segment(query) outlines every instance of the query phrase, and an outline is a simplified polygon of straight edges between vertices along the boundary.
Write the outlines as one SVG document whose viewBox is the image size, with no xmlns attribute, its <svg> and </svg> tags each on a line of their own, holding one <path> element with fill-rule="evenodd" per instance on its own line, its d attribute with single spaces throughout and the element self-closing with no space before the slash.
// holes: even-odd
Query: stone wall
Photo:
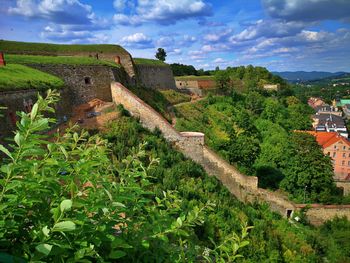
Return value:
<svg viewBox="0 0 350 263">
<path fill-rule="evenodd" d="M 171 69 L 170 66 L 166 65 L 159 66 L 155 65 L 142 65 L 138 64 L 140 65 L 136 65 L 137 79 L 138 84 L 149 88 L 160 89 L 176 89 L 176 87 L 174 77 Z"/>
<path fill-rule="evenodd" d="M 9 136 L 14 129 L 16 128 L 15 123 L 16 118 L 17 120 L 16 111 L 28 111 L 28 107 L 26 110 L 25 105 L 29 104 L 33 106 L 37 99 L 38 90 L 17 90 L 19 91 L 0 92 L 0 105 L 8 108 L 0 113 L 4 116 L 0 120 L 1 121 L 0 130 L 0 143 L 4 143 L 5 137 Z M 64 115 L 65 116 L 70 117 L 72 110 L 72 105 L 70 93 L 69 89 L 65 88 L 60 91 L 61 96 L 60 100 L 55 107 L 56 109 L 56 113 L 55 115 L 58 120 L 62 119 Z M 41 96 L 45 96 L 45 92 L 41 92 Z"/>
<path fill-rule="evenodd" d="M 336 181 L 336 185 L 337 187 L 342 189 L 343 191 L 343 195 L 345 196 L 350 195 L 350 181 Z"/>
<path fill-rule="evenodd" d="M 190 158 L 202 166 L 207 172 L 210 175 L 216 176 L 231 193 L 243 202 L 267 202 L 272 210 L 287 218 L 293 217 L 293 212 L 302 209 L 305 205 L 296 204 L 288 200 L 288 198 L 282 194 L 277 192 L 272 192 L 265 189 L 258 188 L 258 178 L 253 176 L 247 176 L 242 174 L 234 167 L 204 145 L 204 134 L 196 132 L 185 132 L 179 133 L 158 113 L 153 109 L 119 83 L 112 83 L 111 88 L 113 101 L 117 104 L 123 104 L 126 109 L 134 116 L 139 118 L 143 126 L 152 130 L 158 128 L 166 139 L 173 143 L 174 147 L 180 150 L 186 156 Z M 350 206 L 335 205 L 329 206 L 325 206 L 313 204 L 306 214 L 309 220 L 313 225 L 318 225 L 336 216 L 346 216 L 350 221 Z"/>
<path fill-rule="evenodd" d="M 124 83 L 126 82 L 125 72 L 121 69 L 114 67 L 99 65 L 68 65 L 46 64 L 32 64 L 28 66 L 59 77 L 64 80 L 66 85 L 71 90 L 72 102 L 75 105 L 86 103 L 92 99 L 97 98 L 106 101 L 112 101 L 110 86 L 111 81 L 118 81 Z"/>
</svg>

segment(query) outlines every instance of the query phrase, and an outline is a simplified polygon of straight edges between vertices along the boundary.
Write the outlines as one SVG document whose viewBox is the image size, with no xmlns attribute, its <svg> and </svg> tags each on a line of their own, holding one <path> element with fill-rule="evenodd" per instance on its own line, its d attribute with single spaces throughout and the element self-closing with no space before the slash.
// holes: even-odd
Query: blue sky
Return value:
<svg viewBox="0 0 350 263">
<path fill-rule="evenodd" d="M 126 48 L 134 57 L 154 58 L 155 50 L 161 46 L 168 52 L 167 63 L 175 62 L 193 65 L 197 68 L 212 69 L 217 66 L 221 68 L 248 64 L 264 66 L 273 71 L 298 70 L 350 71 L 350 0 L 3 0 L 0 9 L 0 39 L 34 42 L 69 43 L 104 43 L 119 44 Z"/>
</svg>

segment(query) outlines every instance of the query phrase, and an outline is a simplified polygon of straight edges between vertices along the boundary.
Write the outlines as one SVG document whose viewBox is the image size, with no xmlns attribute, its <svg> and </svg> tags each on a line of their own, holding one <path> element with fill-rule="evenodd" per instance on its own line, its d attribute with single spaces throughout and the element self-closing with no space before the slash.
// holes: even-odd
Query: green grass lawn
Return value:
<svg viewBox="0 0 350 263">
<path fill-rule="evenodd" d="M 125 49 L 118 45 L 104 44 L 76 44 L 72 45 L 66 44 L 58 44 L 40 43 L 20 42 L 14 41 L 0 40 L 0 50 L 7 52 L 30 52 L 32 51 L 40 53 L 40 52 L 45 53 L 51 53 L 56 54 L 54 53 L 75 52 L 95 52 L 116 53 L 128 53 Z"/>
<path fill-rule="evenodd" d="M 184 102 L 188 102 L 191 100 L 191 96 L 187 94 L 181 93 L 174 90 L 163 90 L 161 91 L 160 91 L 169 103 L 173 105 L 176 104 L 178 104 Z"/>
<path fill-rule="evenodd" d="M 169 65 L 164 62 L 159 60 L 154 59 L 138 58 L 133 58 L 134 61 L 136 65 L 145 65 L 162 66 L 166 66 Z"/>
<path fill-rule="evenodd" d="M 64 85 L 64 81 L 59 78 L 43 72 L 28 67 L 23 65 L 13 64 L 8 64 L 4 67 L 0 67 L 0 91 L 18 90 L 25 89 L 32 89 L 45 90 L 50 88 L 52 89 L 56 89 L 60 88 Z"/>
<path fill-rule="evenodd" d="M 214 76 L 198 76 L 190 75 L 188 76 L 181 76 L 175 77 L 175 80 L 214 80 Z"/>
<path fill-rule="evenodd" d="M 115 67 L 119 67 L 121 66 L 115 63 L 103 60 L 99 60 L 94 58 L 87 57 L 65 56 L 55 56 L 23 55 L 5 54 L 5 59 L 7 63 L 18 64 L 54 64 L 77 65 L 103 65 Z"/>
</svg>

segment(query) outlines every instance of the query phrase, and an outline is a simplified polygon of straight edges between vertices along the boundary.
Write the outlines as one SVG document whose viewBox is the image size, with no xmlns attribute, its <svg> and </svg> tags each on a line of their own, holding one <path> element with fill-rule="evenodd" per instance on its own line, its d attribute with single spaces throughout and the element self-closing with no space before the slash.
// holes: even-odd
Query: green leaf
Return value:
<svg viewBox="0 0 350 263">
<path fill-rule="evenodd" d="M 18 132 L 17 132 L 14 138 L 14 140 L 19 147 L 21 144 L 22 137 L 20 133 Z"/>
<path fill-rule="evenodd" d="M 52 230 L 54 232 L 65 232 L 74 231 L 76 228 L 76 226 L 74 222 L 70 221 L 62 221 L 64 222 L 60 222 L 56 224 L 55 224 Z"/>
<path fill-rule="evenodd" d="M 67 152 L 63 146 L 59 146 L 66 159 L 68 159 L 68 153 Z"/>
<path fill-rule="evenodd" d="M 142 246 L 148 249 L 150 245 L 148 240 L 142 240 Z"/>
<path fill-rule="evenodd" d="M 180 228 L 182 225 L 182 220 L 179 216 L 177 219 L 177 223 Z"/>
<path fill-rule="evenodd" d="M 124 257 L 126 254 L 126 252 L 119 250 L 115 250 L 117 251 L 113 251 L 109 254 L 109 258 L 114 259 L 118 259 Z"/>
<path fill-rule="evenodd" d="M 36 117 L 38 110 L 38 103 L 35 103 L 33 107 L 30 115 L 32 121 L 33 119 L 34 121 L 35 116 Z"/>
<path fill-rule="evenodd" d="M 47 237 L 49 237 L 50 230 L 49 230 L 48 226 L 46 226 L 42 228 L 42 230 L 43 234 Z"/>
<path fill-rule="evenodd" d="M 7 155 L 9 157 L 13 160 L 14 160 L 14 159 L 11 154 L 4 146 L 0 144 L 0 151 Z"/>
<path fill-rule="evenodd" d="M 37 246 L 36 245 L 36 250 L 43 254 L 47 256 L 50 254 L 52 247 L 52 245 L 46 244 L 41 244 Z"/>
<path fill-rule="evenodd" d="M 71 209 L 72 205 L 72 201 L 68 199 L 64 200 L 60 203 L 60 208 L 61 212 L 69 211 Z"/>
</svg>

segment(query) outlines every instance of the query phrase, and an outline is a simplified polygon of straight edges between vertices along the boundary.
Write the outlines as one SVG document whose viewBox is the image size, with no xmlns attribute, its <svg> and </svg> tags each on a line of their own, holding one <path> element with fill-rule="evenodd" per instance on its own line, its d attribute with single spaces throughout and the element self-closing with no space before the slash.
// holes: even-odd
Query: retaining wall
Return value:
<svg viewBox="0 0 350 263">
<path fill-rule="evenodd" d="M 51 64 L 31 64 L 26 66 L 28 66 L 59 77 L 64 80 L 66 86 L 70 89 L 73 105 L 77 105 L 85 103 L 95 98 L 97 98 L 106 101 L 112 101 L 110 86 L 111 81 L 118 81 L 124 83 L 126 82 L 126 75 L 123 69 L 100 65 L 73 65 Z"/>
<path fill-rule="evenodd" d="M 172 70 L 171 70 L 170 66 L 166 65 L 159 66 L 155 65 L 143 65 L 137 64 L 136 67 L 137 76 L 138 80 L 138 84 L 149 88 L 160 89 L 176 89 L 175 81 Z"/>
<path fill-rule="evenodd" d="M 287 197 L 277 192 L 272 192 L 264 189 L 258 188 L 258 178 L 253 176 L 247 176 L 242 174 L 234 167 L 204 145 L 204 133 L 186 132 L 179 133 L 156 111 L 119 83 L 112 83 L 111 86 L 113 101 L 117 104 L 122 104 L 133 116 L 138 117 L 143 125 L 147 128 L 153 130 L 157 128 L 162 132 L 163 136 L 188 157 L 192 159 L 203 167 L 209 175 L 213 175 L 217 177 L 230 192 L 243 202 L 267 202 L 272 210 L 280 214 L 284 217 L 292 217 L 294 211 L 302 209 L 304 205 L 295 204 L 287 199 Z M 311 224 L 318 225 L 336 216 L 346 216 L 350 221 L 350 206 L 344 206 L 338 205 L 326 206 L 313 204 L 306 214 Z"/>
</svg>

